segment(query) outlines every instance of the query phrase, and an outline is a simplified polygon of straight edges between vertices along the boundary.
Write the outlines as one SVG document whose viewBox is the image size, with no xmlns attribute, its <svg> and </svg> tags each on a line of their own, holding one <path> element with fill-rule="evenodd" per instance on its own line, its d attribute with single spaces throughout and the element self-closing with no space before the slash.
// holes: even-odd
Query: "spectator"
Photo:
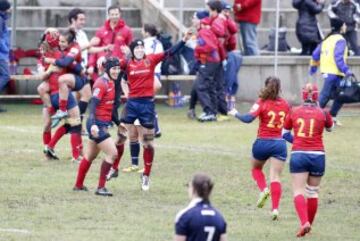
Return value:
<svg viewBox="0 0 360 241">
<path fill-rule="evenodd" d="M 0 3 L 0 93 L 5 87 L 10 80 L 9 71 L 9 62 L 10 42 L 10 34 L 8 29 L 6 23 L 9 17 L 10 7 L 10 3 L 6 0 L 1 0 Z M 4 112 L 6 110 L 0 108 L 0 112 Z"/>
<path fill-rule="evenodd" d="M 296 25 L 296 33 L 297 37 L 301 44 L 302 48 L 301 55 L 311 55 L 321 40 L 320 29 L 319 31 L 316 15 L 320 13 L 323 9 L 325 0 L 293 0 L 292 2 L 294 9 L 295 7 L 298 11 L 299 16 Z"/>
<path fill-rule="evenodd" d="M 261 0 L 235 0 L 233 8 L 234 9 L 235 17 L 236 21 L 239 22 L 241 35 L 244 49 L 244 55 L 259 55 L 259 52 L 257 40 L 257 26 L 260 22 L 261 14 Z"/>
<path fill-rule="evenodd" d="M 344 36 L 348 43 L 351 49 L 354 53 L 354 55 L 360 55 L 359 48 L 357 42 L 357 36 L 356 25 L 359 20 L 360 11 L 360 7 L 359 3 L 354 1 L 348 0 L 333 0 L 331 5 L 329 6 L 328 13 L 330 19 L 338 18 L 342 20 L 347 25 L 347 30 Z"/>
</svg>

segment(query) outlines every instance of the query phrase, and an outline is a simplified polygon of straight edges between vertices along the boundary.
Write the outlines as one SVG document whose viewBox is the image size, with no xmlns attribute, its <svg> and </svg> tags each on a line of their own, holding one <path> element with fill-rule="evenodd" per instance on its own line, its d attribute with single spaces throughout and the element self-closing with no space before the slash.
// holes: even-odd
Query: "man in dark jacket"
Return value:
<svg viewBox="0 0 360 241">
<path fill-rule="evenodd" d="M 301 44 L 302 48 L 301 55 L 311 55 L 313 51 L 321 41 L 321 37 L 320 32 L 318 26 L 318 22 L 316 18 L 317 14 L 321 13 L 324 7 L 324 0 L 293 0 L 292 4 L 294 8 L 298 9 L 299 17 L 297 21 L 296 28 L 296 33 L 297 37 Z"/>
<path fill-rule="evenodd" d="M 10 34 L 7 27 L 6 22 L 9 18 L 10 4 L 7 0 L 0 0 L 0 93 L 5 87 L 10 80 L 9 73 L 9 61 L 10 41 Z M 6 110 L 0 108 L 0 112 L 2 112 Z"/>
<path fill-rule="evenodd" d="M 348 43 L 350 48 L 354 53 L 354 55 L 360 55 L 359 47 L 357 43 L 357 36 L 356 25 L 359 20 L 360 10 L 360 6 L 358 2 L 353 0 L 333 0 L 331 5 L 330 5 L 328 10 L 328 14 L 331 19 L 338 18 L 342 20 L 347 25 L 347 30 L 344 36 Z"/>
</svg>

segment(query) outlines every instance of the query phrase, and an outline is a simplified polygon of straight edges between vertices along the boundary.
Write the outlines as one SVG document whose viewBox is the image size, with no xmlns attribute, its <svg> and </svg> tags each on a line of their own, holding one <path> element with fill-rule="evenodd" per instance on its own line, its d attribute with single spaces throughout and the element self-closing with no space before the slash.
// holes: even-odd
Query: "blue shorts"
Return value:
<svg viewBox="0 0 360 241">
<path fill-rule="evenodd" d="M 304 152 L 296 152 L 298 153 L 293 153 L 291 154 L 290 163 L 290 173 L 300 173 L 309 172 L 310 177 L 311 176 L 318 176 L 320 177 L 324 175 L 325 169 L 325 154 L 312 154 Z"/>
<path fill-rule="evenodd" d="M 287 156 L 287 152 L 286 141 L 282 139 L 257 139 L 254 143 L 253 145 L 252 152 L 254 159 L 261 161 L 265 161 L 272 157 L 282 161 L 286 161 Z"/>
<path fill-rule="evenodd" d="M 154 98 L 135 98 L 133 99 L 128 99 L 127 103 L 126 104 L 122 115 L 121 122 L 125 123 L 126 124 L 132 124 L 134 123 L 137 118 L 142 126 L 149 129 L 153 129 L 154 127 L 155 115 L 155 105 L 153 99 Z"/>
<path fill-rule="evenodd" d="M 111 122 L 107 122 L 96 120 L 95 119 L 95 124 L 98 126 L 99 130 L 98 137 L 96 137 L 92 136 L 91 132 L 91 128 L 92 124 L 88 118 L 86 125 L 87 131 L 89 134 L 89 139 L 92 140 L 98 144 L 110 137 L 110 133 L 109 135 L 108 129 L 111 124 Z"/>
<path fill-rule="evenodd" d="M 73 94 L 70 92 L 68 97 L 67 110 L 69 110 L 77 106 L 77 102 Z M 50 96 L 51 104 L 55 110 L 59 109 L 59 93 L 57 93 Z"/>
<path fill-rule="evenodd" d="M 80 91 L 84 86 L 85 85 L 88 83 L 88 79 L 84 76 L 77 75 L 73 75 L 75 76 L 75 85 L 73 89 L 73 91 Z"/>
</svg>

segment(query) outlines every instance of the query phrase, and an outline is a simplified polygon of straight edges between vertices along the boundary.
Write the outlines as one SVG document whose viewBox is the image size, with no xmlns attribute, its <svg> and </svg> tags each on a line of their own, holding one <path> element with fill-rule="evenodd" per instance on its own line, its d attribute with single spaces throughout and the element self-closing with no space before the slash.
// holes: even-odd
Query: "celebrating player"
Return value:
<svg viewBox="0 0 360 241">
<path fill-rule="evenodd" d="M 146 55 L 144 48 L 144 42 L 141 40 L 135 40 L 130 45 L 130 49 L 132 56 L 131 60 L 123 67 L 126 71 L 129 90 L 129 97 L 127 101 L 121 121 L 127 125 L 132 124 L 138 119 L 142 127 L 142 137 L 144 150 L 143 154 L 144 162 L 144 171 L 141 176 L 142 180 L 142 190 L 146 191 L 149 190 L 149 180 L 154 154 L 154 148 L 153 144 L 154 136 L 154 121 L 155 115 L 154 96 L 155 92 L 154 87 L 154 73 L 156 65 L 168 57 L 173 55 L 183 47 L 186 41 L 190 38 L 192 33 L 188 31 L 183 40 L 168 50 L 162 53 Z"/>
<path fill-rule="evenodd" d="M 280 176 L 287 156 L 286 142 L 282 137 L 282 129 L 285 118 L 289 111 L 289 106 L 286 100 L 285 100 L 279 96 L 281 91 L 280 79 L 276 77 L 268 77 L 265 82 L 265 86 L 260 93 L 259 99 L 253 106 L 248 114 L 242 115 L 239 114 L 236 109 L 231 110 L 229 113 L 245 123 L 252 123 L 258 116 L 260 121 L 259 123 L 258 136 L 253 146 L 252 151 L 253 156 L 252 165 L 252 176 L 261 192 L 257 203 L 257 207 L 262 208 L 271 192 L 272 204 L 272 219 L 274 220 L 278 219 L 279 213 L 279 205 L 282 192 L 282 188 L 280 180 Z M 267 186 L 265 176 L 262 169 L 268 159 L 270 162 L 270 191 Z"/>
<path fill-rule="evenodd" d="M 120 71 L 120 63 L 117 58 L 109 57 L 104 64 L 105 72 L 103 76 L 97 79 L 94 84 L 93 93 L 89 108 L 90 114 L 87 123 L 87 128 L 89 135 L 88 147 L 83 159 L 80 163 L 75 186 L 72 190 L 77 191 L 85 191 L 89 190 L 83 184 L 86 175 L 93 161 L 98 155 L 100 150 L 104 152 L 106 156 L 101 165 L 98 187 L 95 193 L 96 195 L 107 196 L 112 196 L 113 194 L 105 188 L 106 180 L 106 176 L 114 162 L 119 162 L 124 150 L 124 144 L 123 146 L 124 137 L 120 135 L 116 145 L 113 140 L 112 140 L 108 131 L 108 127 L 111 125 L 112 121 L 116 122 L 114 112 L 118 111 L 114 107 L 116 107 L 115 102 L 118 93 L 115 92 L 115 85 L 114 81 L 118 79 Z"/>
<path fill-rule="evenodd" d="M 290 170 L 292 177 L 292 183 L 294 198 L 294 203 L 301 225 L 297 235 L 299 237 L 306 235 L 310 230 L 316 214 L 318 205 L 318 195 L 320 182 L 325 170 L 325 155 L 323 141 L 323 130 L 331 131 L 333 124 L 332 118 L 328 112 L 320 108 L 317 103 L 318 99 L 318 90 L 316 86 L 312 84 L 307 84 L 303 90 L 303 95 L 304 105 L 293 109 L 286 118 L 284 124 L 283 137 L 288 141 L 293 143 L 290 162 Z M 292 129 L 294 130 L 294 135 L 290 134 Z"/>
<path fill-rule="evenodd" d="M 188 207 L 178 213 L 175 222 L 175 241 L 197 241 L 201 240 L 216 241 L 227 241 L 226 232 L 226 223 L 221 213 L 214 208 L 210 203 L 210 195 L 214 185 L 210 177 L 204 174 L 196 174 L 188 185 L 188 194 L 191 201 Z"/>
</svg>

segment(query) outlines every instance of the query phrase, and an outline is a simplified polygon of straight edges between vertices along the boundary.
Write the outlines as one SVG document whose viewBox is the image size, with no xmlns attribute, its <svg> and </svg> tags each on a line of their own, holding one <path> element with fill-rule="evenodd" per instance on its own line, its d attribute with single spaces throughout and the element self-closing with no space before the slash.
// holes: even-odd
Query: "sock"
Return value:
<svg viewBox="0 0 360 241">
<path fill-rule="evenodd" d="M 82 188 L 83 187 L 83 183 L 86 175 L 92 163 L 90 162 L 85 158 L 83 158 L 80 163 L 79 165 L 77 177 L 75 186 L 78 188 Z"/>
<path fill-rule="evenodd" d="M 59 108 L 60 110 L 65 112 L 66 110 L 67 112 L 67 106 L 68 100 L 67 99 L 63 100 L 65 99 L 60 99 L 59 104 Z"/>
<path fill-rule="evenodd" d="M 43 141 L 44 145 L 48 145 L 51 140 L 51 131 L 44 131 L 43 134 Z"/>
<path fill-rule="evenodd" d="M 132 165 L 134 165 L 138 166 L 139 164 L 139 158 L 140 148 L 140 144 L 137 140 L 137 142 L 130 142 L 130 149 Z"/>
<path fill-rule="evenodd" d="M 54 149 L 57 143 L 62 137 L 62 136 L 66 134 L 68 130 L 67 129 L 65 126 L 65 125 L 61 126 L 56 130 L 56 131 L 48 144 L 48 146 L 52 149 Z"/>
<path fill-rule="evenodd" d="M 71 133 L 71 139 L 70 137 L 71 142 L 72 152 L 72 157 L 75 159 L 77 159 L 80 155 L 82 148 L 82 139 L 80 133 Z"/>
<path fill-rule="evenodd" d="M 318 206 L 318 198 L 307 198 L 308 217 L 309 219 L 310 224 L 312 224 L 314 220 L 317 210 Z"/>
<path fill-rule="evenodd" d="M 267 186 L 264 174 L 262 171 L 262 169 L 254 168 L 252 170 L 252 176 L 253 178 L 256 182 L 260 191 L 262 192 Z"/>
<path fill-rule="evenodd" d="M 50 116 L 54 114 L 55 114 L 56 111 L 54 107 L 52 106 L 48 107 L 47 108 L 48 112 Z"/>
<path fill-rule="evenodd" d="M 280 208 L 279 207 L 279 205 L 282 192 L 282 187 L 280 182 L 271 182 L 270 187 L 271 196 L 272 202 L 272 210 Z"/>
<path fill-rule="evenodd" d="M 124 151 L 124 144 L 119 144 L 121 145 L 116 145 L 117 150 L 118 154 L 112 166 L 113 169 L 118 170 L 118 167 L 122 156 Z"/>
<path fill-rule="evenodd" d="M 298 216 L 302 226 L 307 222 L 309 221 L 308 218 L 308 210 L 306 201 L 303 195 L 298 195 L 294 197 L 294 202 L 297 213 Z"/>
<path fill-rule="evenodd" d="M 153 147 L 149 147 L 145 148 L 144 146 L 143 159 L 144 157 L 144 172 L 143 174 L 147 176 L 150 176 L 152 164 L 154 156 L 154 149 Z"/>
<path fill-rule="evenodd" d="M 82 101 L 80 100 L 78 104 L 80 112 L 81 120 L 82 120 L 85 113 L 87 109 L 88 103 L 89 102 Z"/>
<path fill-rule="evenodd" d="M 155 134 L 159 133 L 160 131 L 160 129 L 158 121 L 158 116 L 156 112 L 154 120 L 154 124 Z"/>
<path fill-rule="evenodd" d="M 100 171 L 99 181 L 98 184 L 98 188 L 102 188 L 105 187 L 106 179 L 107 174 L 109 173 L 110 169 L 112 166 L 113 165 L 109 163 L 104 160 L 102 163 Z"/>
</svg>

